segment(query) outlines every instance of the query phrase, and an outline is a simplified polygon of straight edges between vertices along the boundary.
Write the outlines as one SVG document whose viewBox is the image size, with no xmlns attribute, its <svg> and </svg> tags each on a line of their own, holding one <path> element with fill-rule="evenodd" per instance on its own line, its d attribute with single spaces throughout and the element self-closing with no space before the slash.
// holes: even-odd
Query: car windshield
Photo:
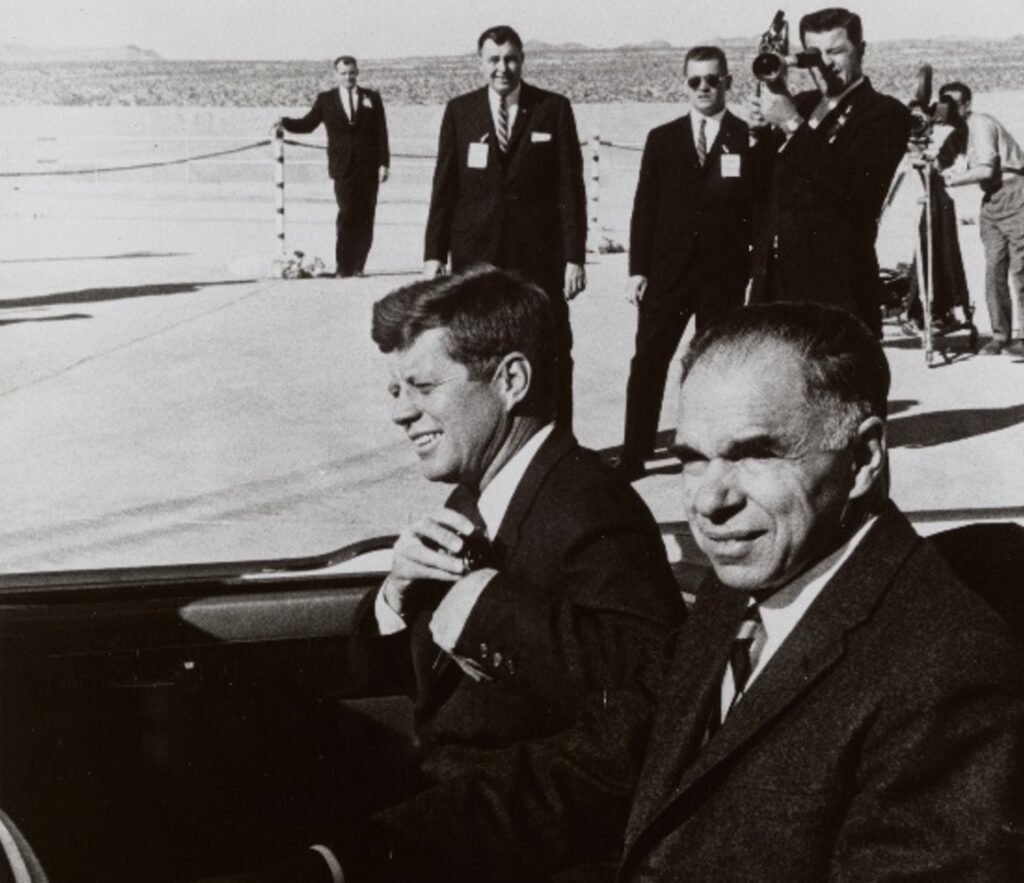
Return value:
<svg viewBox="0 0 1024 883">
<path fill-rule="evenodd" d="M 325 164 L 323 131 L 287 138 L 285 249 L 279 244 L 271 121 L 282 113 L 304 114 L 324 71 L 293 73 L 294 92 L 254 107 L 189 107 L 183 92 L 148 97 L 152 106 L 110 106 L 110 89 L 144 91 L 147 79 L 132 80 L 132 61 L 67 92 L 43 94 L 33 72 L 46 68 L 70 83 L 83 67 L 16 65 L 0 99 L 6 124 L 0 147 L 0 573 L 288 558 L 321 554 L 368 537 L 394 533 L 445 498 L 449 488 L 423 480 L 412 445 L 389 419 L 387 364 L 370 339 L 371 305 L 390 290 L 420 278 L 423 237 L 441 105 L 400 86 L 401 64 L 363 65 L 365 80 L 383 84 L 394 156 L 391 179 L 382 185 L 373 245 L 364 277 L 316 278 L 316 258 L 333 271 L 335 203 Z M 982 516 L 1021 518 L 1023 506 L 1020 361 L 972 358 L 965 335 L 949 337 L 947 360 L 927 366 L 918 337 L 889 321 L 884 334 L 894 377 L 889 441 L 894 499 L 920 521 L 951 522 Z M 614 457 L 621 445 L 626 378 L 633 349 L 637 309 L 624 299 L 630 214 L 645 131 L 680 115 L 679 94 L 662 88 L 660 103 L 579 91 L 577 77 L 553 85 L 573 95 L 592 204 L 587 290 L 573 304 L 577 436 L 582 443 Z M 676 365 L 669 375 L 656 456 L 637 486 L 661 522 L 681 518 L 678 465 L 667 452 L 675 419 Z M 893 267 L 913 257 L 921 187 L 910 173 L 883 220 L 878 246 L 882 266 Z M 967 278 L 984 340 L 984 260 L 977 234 L 977 190 L 963 187 L 956 197 Z M 1020 93 L 989 91 L 975 95 L 975 107 L 995 113 L 1024 143 Z M 203 86 L 231 78 L 222 70 L 188 62 L 192 81 Z M 564 75 L 540 53 L 530 71 L 544 79 Z M 457 86 L 475 83 L 472 59 L 464 59 Z M 610 61 L 605 53 L 580 58 L 598 74 Z M 312 278 L 279 279 L 284 263 Z"/>
</svg>

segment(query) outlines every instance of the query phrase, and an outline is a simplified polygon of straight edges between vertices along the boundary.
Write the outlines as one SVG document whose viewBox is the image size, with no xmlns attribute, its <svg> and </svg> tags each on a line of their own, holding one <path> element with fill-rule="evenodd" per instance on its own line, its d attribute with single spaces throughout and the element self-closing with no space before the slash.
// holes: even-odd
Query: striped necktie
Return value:
<svg viewBox="0 0 1024 883">
<path fill-rule="evenodd" d="M 500 97 L 498 116 L 497 137 L 499 149 L 504 153 L 508 152 L 509 142 L 509 115 L 506 96 L 502 95 Z"/>
<path fill-rule="evenodd" d="M 707 155 L 706 128 L 706 119 L 702 118 L 700 122 L 696 146 L 698 165 L 703 168 L 706 161 Z"/>
<path fill-rule="evenodd" d="M 736 635 L 731 643 L 728 664 L 733 677 L 734 693 L 728 708 L 723 717 L 721 709 L 721 690 L 715 691 L 715 700 L 712 707 L 707 728 L 707 738 L 713 736 L 724 720 L 734 709 L 742 697 L 750 678 L 751 673 L 756 666 L 766 638 L 766 632 L 761 618 L 758 603 L 749 603 Z"/>
</svg>

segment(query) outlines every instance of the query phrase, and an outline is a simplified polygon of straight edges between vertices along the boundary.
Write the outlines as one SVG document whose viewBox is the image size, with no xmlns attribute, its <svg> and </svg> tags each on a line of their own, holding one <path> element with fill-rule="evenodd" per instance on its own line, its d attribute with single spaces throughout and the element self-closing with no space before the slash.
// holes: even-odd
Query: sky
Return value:
<svg viewBox="0 0 1024 883">
<path fill-rule="evenodd" d="M 458 54 L 473 51 L 478 32 L 496 23 L 513 24 L 524 38 L 554 43 L 578 42 L 597 47 L 660 40 L 683 46 L 717 37 L 757 37 L 767 26 L 780 0 L 517 0 L 505 7 L 482 0 L 89 0 L 3 0 L 0 4 L 0 44 L 45 48 L 122 46 L 129 44 L 156 51 L 167 59 L 280 60 L 330 58 L 342 53 L 371 58 Z M 867 40 L 960 35 L 999 38 L 1024 34 L 1024 0 L 862 0 L 850 6 L 863 16 Z M 784 7 L 791 22 L 827 1 L 801 2 Z"/>
</svg>

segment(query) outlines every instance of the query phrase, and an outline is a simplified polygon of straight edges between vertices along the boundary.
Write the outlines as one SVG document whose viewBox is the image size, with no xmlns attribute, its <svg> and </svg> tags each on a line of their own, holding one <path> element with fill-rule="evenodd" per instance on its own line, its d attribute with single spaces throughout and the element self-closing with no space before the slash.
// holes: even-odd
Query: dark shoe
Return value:
<svg viewBox="0 0 1024 883">
<path fill-rule="evenodd" d="M 991 340 L 979 350 L 979 355 L 1000 355 L 1003 351 L 1003 342 L 996 340 Z"/>
<path fill-rule="evenodd" d="M 623 458 L 614 463 L 612 469 L 624 480 L 630 483 L 643 477 L 646 473 L 645 464 L 641 461 Z"/>
<path fill-rule="evenodd" d="M 1012 343 L 1007 347 L 1005 348 L 1004 352 L 1015 357 L 1024 357 L 1024 340 L 1019 340 Z"/>
</svg>

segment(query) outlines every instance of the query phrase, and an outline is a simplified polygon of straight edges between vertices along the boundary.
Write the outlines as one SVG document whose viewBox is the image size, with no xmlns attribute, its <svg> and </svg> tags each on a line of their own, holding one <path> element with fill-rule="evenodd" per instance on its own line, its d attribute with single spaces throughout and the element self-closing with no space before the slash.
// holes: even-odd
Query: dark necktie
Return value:
<svg viewBox="0 0 1024 883">
<path fill-rule="evenodd" d="M 699 166 L 703 168 L 707 157 L 706 126 L 706 119 L 702 118 L 699 126 L 696 147 L 697 157 Z"/>
<path fill-rule="evenodd" d="M 751 603 L 747 608 L 736 635 L 731 643 L 728 663 L 732 674 L 735 692 L 723 719 L 721 712 L 721 686 L 715 692 L 707 729 L 707 739 L 713 735 L 736 706 L 746 689 L 751 673 L 756 665 L 764 643 L 765 631 L 757 603 Z"/>
<path fill-rule="evenodd" d="M 504 153 L 508 152 L 509 140 L 509 114 L 506 96 L 502 95 L 500 98 L 498 117 L 497 137 L 499 149 Z"/>
</svg>

